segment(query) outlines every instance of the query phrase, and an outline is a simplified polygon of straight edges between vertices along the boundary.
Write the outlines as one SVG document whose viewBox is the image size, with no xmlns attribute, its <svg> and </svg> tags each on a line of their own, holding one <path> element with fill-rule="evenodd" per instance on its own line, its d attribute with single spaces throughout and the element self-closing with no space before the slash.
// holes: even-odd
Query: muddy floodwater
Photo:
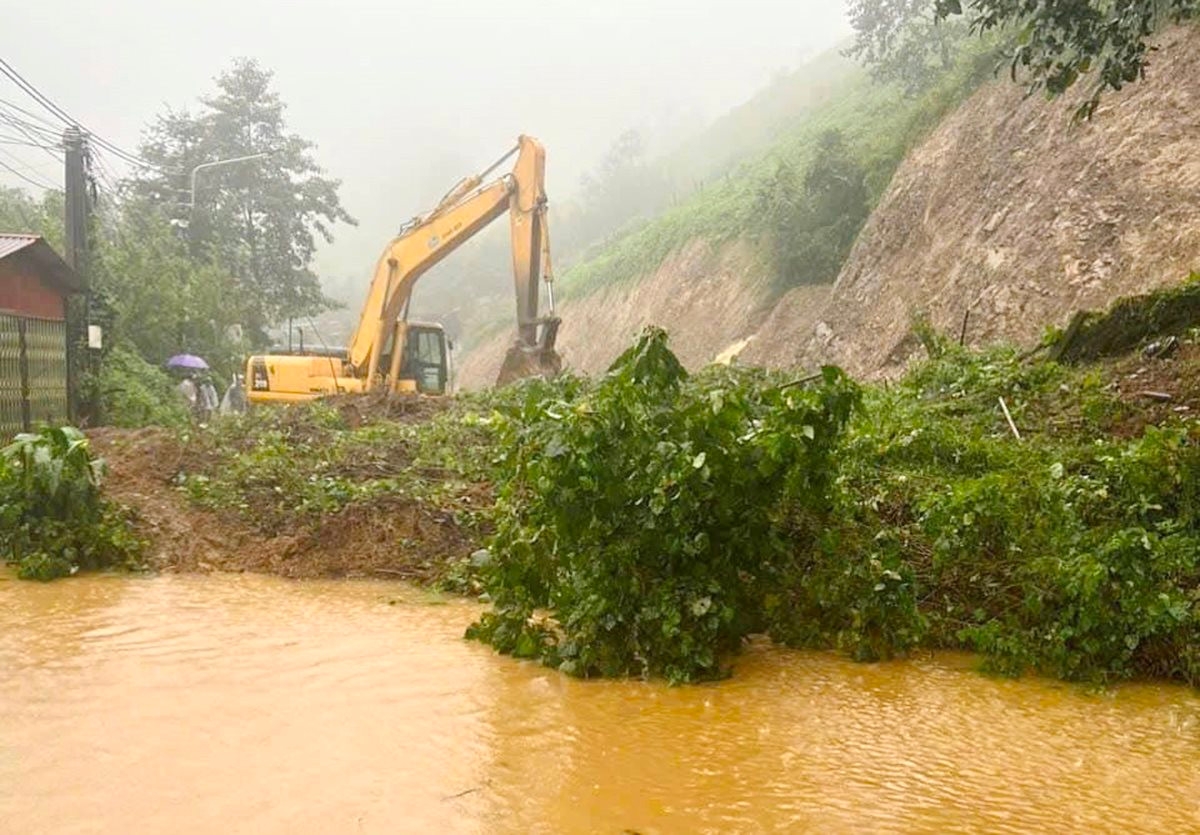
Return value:
<svg viewBox="0 0 1200 835">
<path fill-rule="evenodd" d="M 248 576 L 132 578 L 92 576 L 40 586 L 0 576 L 0 831 L 7 833 L 646 833 L 860 831 L 1200 831 L 1200 701 L 1192 690 L 1166 686 L 1126 686 L 1100 694 L 1048 681 L 991 679 L 972 671 L 970 659 L 953 656 L 862 666 L 830 654 L 793 652 L 756 644 L 738 663 L 734 679 L 714 685 L 672 688 L 655 683 L 575 681 L 460 639 L 477 608 L 458 601 L 442 602 L 395 584 L 290 581 Z"/>
</svg>

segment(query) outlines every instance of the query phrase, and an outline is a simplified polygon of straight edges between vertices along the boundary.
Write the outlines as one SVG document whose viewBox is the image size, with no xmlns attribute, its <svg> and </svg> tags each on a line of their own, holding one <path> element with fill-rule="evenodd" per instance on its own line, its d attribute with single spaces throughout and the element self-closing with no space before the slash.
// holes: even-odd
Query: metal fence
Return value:
<svg viewBox="0 0 1200 835">
<path fill-rule="evenodd" d="M 68 421 L 66 337 L 66 322 L 0 314 L 0 435 L 9 436 L 44 423 L 60 424 Z"/>
</svg>

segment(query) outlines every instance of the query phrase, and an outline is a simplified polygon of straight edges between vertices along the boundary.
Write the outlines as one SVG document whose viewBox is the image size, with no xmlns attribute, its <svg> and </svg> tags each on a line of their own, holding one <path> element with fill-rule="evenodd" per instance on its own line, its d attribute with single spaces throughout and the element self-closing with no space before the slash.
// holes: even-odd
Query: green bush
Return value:
<svg viewBox="0 0 1200 835">
<path fill-rule="evenodd" d="M 786 540 L 779 522 L 785 505 L 813 537 L 830 511 L 832 455 L 844 425 L 858 400 L 858 389 L 834 368 L 826 369 L 815 387 L 786 386 L 760 372 L 721 368 L 689 376 L 666 346 L 665 332 L 650 328 L 593 389 L 565 384 L 554 398 L 530 398 L 501 422 L 497 529 L 483 583 L 495 606 L 469 632 L 505 652 L 540 659 L 576 675 L 661 675 L 675 682 L 720 676 L 723 656 L 737 649 L 743 637 L 766 626 L 773 592 L 784 583 L 795 542 Z M 545 609 L 552 620 L 535 621 L 534 612 Z"/>
<path fill-rule="evenodd" d="M 930 358 L 889 390 L 872 389 L 840 452 L 840 509 L 830 534 L 839 546 L 817 558 L 806 594 L 817 594 L 825 606 L 810 606 L 804 594 L 793 594 L 792 610 L 801 613 L 790 637 L 810 645 L 840 645 L 862 657 L 885 655 L 919 643 L 978 651 L 989 668 L 1012 675 L 1031 669 L 1068 679 L 1105 680 L 1148 675 L 1200 682 L 1200 617 L 1195 590 L 1200 582 L 1200 451 L 1186 424 L 1147 429 L 1139 439 L 1112 439 L 1102 421 L 1119 412 L 1093 372 L 1074 372 L 1053 362 L 1024 361 L 1010 348 L 974 353 L 935 339 Z M 849 597 L 841 589 L 863 564 L 895 573 L 878 593 L 891 595 L 892 607 L 885 611 L 867 595 L 870 572 Z M 998 407 L 1002 396 L 1024 429 L 1022 441 L 1013 437 Z M 860 611 L 874 612 L 872 629 L 860 629 L 854 621 Z M 1067 432 L 1054 424 L 1065 407 Z"/>
<path fill-rule="evenodd" d="M 76 428 L 45 428 L 38 433 L 18 435 L 14 442 L 0 451 L 0 548 L 6 562 L 16 565 L 22 579 L 49 580 L 87 570 L 134 564 L 142 546 L 130 532 L 124 514 L 100 497 L 100 483 L 105 464 L 90 453 L 87 439 Z"/>
<path fill-rule="evenodd" d="M 189 416 L 187 408 L 175 390 L 175 383 L 167 373 L 147 362 L 135 351 L 123 346 L 116 346 L 104 357 L 99 374 L 91 381 L 100 402 L 102 422 L 107 425 L 130 428 L 152 425 L 171 427 L 186 426 Z"/>
<path fill-rule="evenodd" d="M 756 208 L 762 215 L 760 235 L 765 237 L 775 274 L 776 290 L 783 291 L 797 285 L 828 283 L 834 280 L 870 211 L 870 195 L 866 182 L 867 172 L 851 152 L 841 131 L 832 128 L 816 139 L 812 160 L 802 178 L 793 166 L 781 160 L 772 176 L 764 177 L 758 185 Z"/>
</svg>

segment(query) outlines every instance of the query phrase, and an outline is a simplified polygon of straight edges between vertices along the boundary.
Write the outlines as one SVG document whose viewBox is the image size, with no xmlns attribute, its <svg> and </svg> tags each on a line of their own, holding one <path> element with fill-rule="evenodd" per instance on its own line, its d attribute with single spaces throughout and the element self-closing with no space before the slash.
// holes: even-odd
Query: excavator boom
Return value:
<svg viewBox="0 0 1200 835">
<path fill-rule="evenodd" d="M 526 375 L 554 376 L 562 368 L 555 346 L 559 321 L 554 312 L 545 184 L 545 151 L 537 140 L 523 135 L 509 152 L 481 174 L 462 180 L 430 211 L 404 225 L 377 262 L 357 326 L 351 338 L 345 358 L 274 355 L 250 357 L 247 362 L 248 395 L 252 402 L 292 402 L 338 392 L 367 392 L 383 381 L 390 393 L 403 390 L 443 394 L 448 386 L 449 358 L 441 325 L 408 322 L 408 308 L 415 285 L 422 275 L 506 211 L 510 218 L 517 315 L 516 337 L 502 368 L 498 385 Z M 488 182 L 488 175 L 516 154 L 513 171 Z M 540 283 L 547 284 L 549 315 L 539 317 Z M 383 361 L 390 344 L 390 359 L 385 368 Z"/>
<path fill-rule="evenodd" d="M 405 313 L 416 281 L 427 271 L 506 211 L 510 214 L 513 266 L 517 308 L 517 340 L 512 350 L 528 358 L 518 375 L 502 372 L 500 383 L 535 373 L 555 374 L 561 366 L 554 348 L 558 321 L 553 315 L 553 296 L 550 292 L 551 315 L 542 320 L 538 314 L 541 281 L 550 284 L 547 202 L 544 187 L 545 154 L 541 144 L 529 136 L 520 136 L 517 146 L 481 175 L 469 178 L 456 186 L 432 211 L 411 221 L 392 242 L 378 261 L 358 325 L 349 345 L 349 363 L 365 375 L 368 390 L 378 373 L 380 358 L 394 322 Z M 518 155 L 512 173 L 486 184 L 482 182 L 488 173 L 514 154 Z"/>
</svg>

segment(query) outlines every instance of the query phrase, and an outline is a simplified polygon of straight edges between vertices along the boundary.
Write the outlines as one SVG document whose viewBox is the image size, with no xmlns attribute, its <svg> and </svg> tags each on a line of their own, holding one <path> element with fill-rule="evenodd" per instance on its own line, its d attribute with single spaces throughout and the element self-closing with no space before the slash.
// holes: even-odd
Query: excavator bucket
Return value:
<svg viewBox="0 0 1200 835">
<path fill-rule="evenodd" d="M 560 374 L 562 369 L 562 358 L 555 349 L 556 336 L 559 322 L 556 318 L 545 323 L 541 339 L 537 345 L 527 345 L 518 339 L 508 350 L 497 379 L 496 386 L 501 387 L 521 379 L 532 377 L 552 379 Z"/>
<path fill-rule="evenodd" d="M 520 344 L 514 344 L 509 348 L 497 379 L 496 386 L 501 387 L 522 379 L 530 377 L 554 378 L 561 372 L 562 362 L 558 353 L 552 349 L 545 351 L 538 349 L 532 349 Z"/>
</svg>

